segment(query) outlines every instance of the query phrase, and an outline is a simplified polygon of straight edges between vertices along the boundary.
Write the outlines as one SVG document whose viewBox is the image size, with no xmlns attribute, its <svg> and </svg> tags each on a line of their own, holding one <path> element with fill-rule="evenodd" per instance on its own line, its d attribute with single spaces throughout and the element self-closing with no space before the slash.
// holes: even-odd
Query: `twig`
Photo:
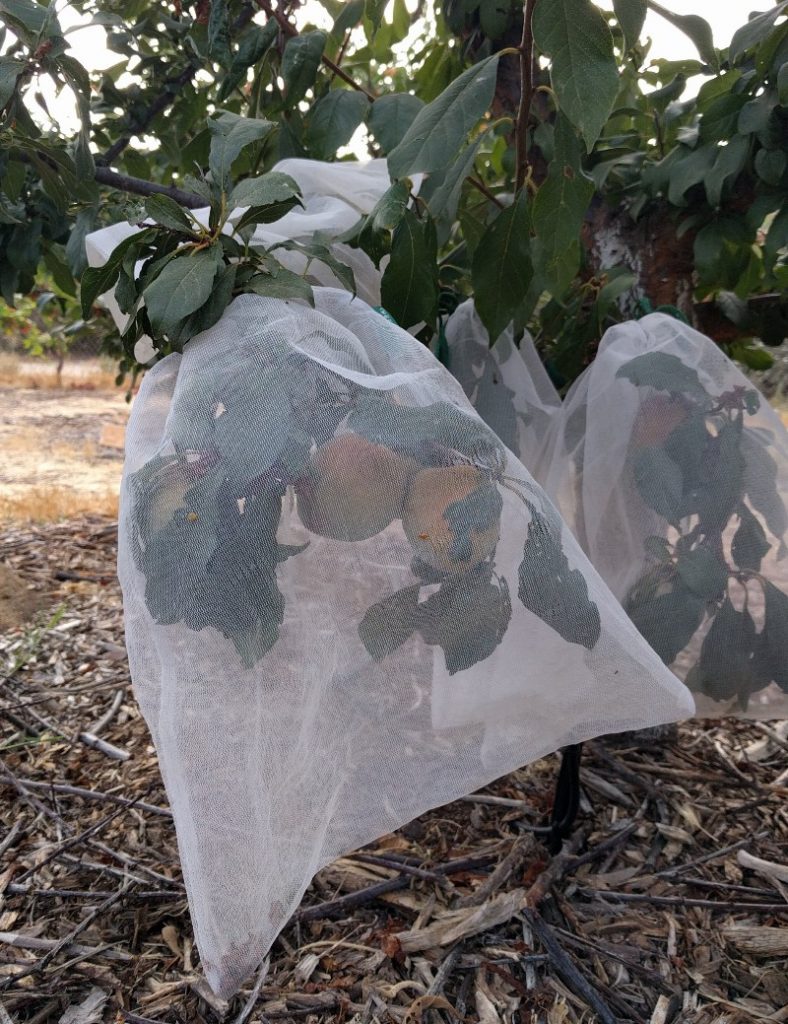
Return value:
<svg viewBox="0 0 788 1024">
<path fill-rule="evenodd" d="M 267 957 L 260 966 L 254 987 L 249 997 L 235 1020 L 234 1024 L 245 1024 L 245 1022 L 251 1014 L 258 999 L 263 985 L 268 973 L 271 959 Z M 261 1016 L 261 1021 L 264 1022 L 265 1018 Z"/>
<path fill-rule="evenodd" d="M 410 883 L 410 878 L 400 876 L 323 903 L 297 911 L 291 919 L 292 923 L 300 923 L 317 920 L 352 910 L 369 903 L 384 895 L 407 887 Z M 495 858 L 494 853 L 462 859 L 447 862 L 432 869 L 436 874 L 449 875 L 485 865 Z"/>
<path fill-rule="evenodd" d="M 206 205 L 205 199 L 193 193 L 187 192 L 173 186 L 166 186 L 117 172 L 105 167 L 98 166 L 95 170 L 95 179 L 97 183 L 107 185 L 122 191 L 144 196 L 163 195 L 170 197 L 182 206 L 192 209 L 200 208 Z"/>
<path fill-rule="evenodd" d="M 123 701 L 125 694 L 124 689 L 117 689 L 111 705 L 103 715 L 86 731 L 86 735 L 90 735 L 95 737 L 110 723 L 117 713 Z"/>
<path fill-rule="evenodd" d="M 523 910 L 523 915 L 551 959 L 556 971 L 570 989 L 586 1001 L 603 1024 L 617 1024 L 616 1019 L 607 1005 L 585 976 L 575 965 L 551 929 L 538 912 L 528 906 Z"/>
<path fill-rule="evenodd" d="M 756 912 L 782 914 L 788 913 L 788 903 L 767 903 L 705 900 L 675 896 L 656 896 L 640 893 L 628 893 L 579 887 L 577 892 L 587 898 L 620 902 L 644 903 L 662 906 L 700 907 L 723 912 Z"/>
<path fill-rule="evenodd" d="M 433 871 L 382 856 L 362 853 L 352 853 L 351 858 L 355 861 L 375 865 L 399 871 L 403 874 L 410 875 L 424 880 L 445 883 L 445 876 Z"/>
<path fill-rule="evenodd" d="M 536 0 L 526 0 L 523 12 L 523 32 L 519 52 L 520 78 L 521 87 L 520 98 L 515 126 L 516 174 L 516 192 L 520 191 L 525 183 L 527 175 L 527 139 L 528 119 L 534 91 L 534 64 L 532 19 Z"/>
<path fill-rule="evenodd" d="M 569 862 L 566 868 L 566 874 L 574 873 L 580 867 L 595 860 L 608 853 L 624 842 L 635 832 L 639 825 L 640 821 L 633 821 L 613 836 L 593 848 L 582 855 L 575 858 Z"/>
<path fill-rule="evenodd" d="M 753 842 L 766 838 L 770 834 L 766 831 L 762 831 L 753 836 L 749 836 L 736 842 L 712 852 L 684 863 L 673 868 L 663 870 L 655 873 L 654 877 L 661 878 L 668 878 L 689 869 L 709 862 L 736 851 Z"/>
<path fill-rule="evenodd" d="M 105 900 L 89 914 L 66 936 L 55 943 L 41 959 L 22 972 L 13 975 L 4 981 L 0 983 L 0 988 L 9 988 L 30 975 L 42 973 L 58 954 L 68 947 L 74 947 L 74 940 L 108 909 L 120 900 L 127 887 L 127 882 L 123 887 Z"/>
<path fill-rule="evenodd" d="M 504 205 L 487 187 L 481 180 L 469 175 L 468 182 L 490 201 L 499 208 L 503 209 Z"/>
<path fill-rule="evenodd" d="M 13 845 L 22 829 L 22 820 L 18 817 L 14 822 L 9 831 L 2 841 L 0 841 L 0 858 Z"/>
<path fill-rule="evenodd" d="M 70 795 L 102 802 L 114 803 L 126 807 L 130 807 L 163 817 L 172 818 L 172 811 L 168 808 L 159 806 L 109 793 L 64 784 L 36 781 L 25 778 L 18 781 L 27 788 L 43 790 L 64 795 Z"/>
<path fill-rule="evenodd" d="M 0 932 L 0 944 L 35 951 L 50 951 L 61 944 L 62 940 L 52 940 L 29 936 L 19 932 Z M 101 955 L 105 958 L 128 962 L 134 959 L 133 955 L 111 947 L 93 947 L 72 943 L 70 951 L 78 954 Z"/>
<path fill-rule="evenodd" d="M 459 900 L 457 904 L 458 908 L 470 907 L 484 902 L 506 883 L 509 878 L 536 848 L 536 841 L 531 833 L 516 839 L 508 853 L 492 872 L 474 892 Z"/>
</svg>

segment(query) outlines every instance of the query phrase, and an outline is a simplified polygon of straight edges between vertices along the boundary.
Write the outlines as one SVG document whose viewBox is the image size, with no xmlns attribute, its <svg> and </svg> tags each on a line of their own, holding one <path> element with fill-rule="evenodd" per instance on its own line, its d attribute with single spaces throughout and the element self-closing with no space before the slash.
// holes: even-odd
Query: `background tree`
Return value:
<svg viewBox="0 0 788 1024">
<path fill-rule="evenodd" d="M 297 186 L 287 176 L 266 173 L 283 156 L 335 159 L 364 127 L 369 154 L 387 157 L 393 186 L 349 239 L 378 261 L 391 255 L 383 277 L 383 304 L 405 328 L 424 322 L 422 339 L 439 343 L 441 316 L 470 293 L 493 339 L 509 320 L 530 328 L 555 380 L 565 385 L 588 363 L 607 324 L 666 304 L 731 346 L 732 354 L 754 366 L 768 364 L 769 355 L 746 340 L 754 336 L 774 345 L 786 335 L 788 135 L 788 2 L 751 18 L 721 50 L 702 17 L 676 15 L 652 0 L 616 0 L 611 15 L 587 0 L 450 0 L 409 11 L 403 0 L 321 0 L 335 22 L 329 32 L 307 24 L 294 0 L 74 1 L 70 6 L 103 29 L 119 63 L 105 72 L 87 71 L 73 55 L 54 6 L 30 0 L 0 0 L 0 291 L 8 304 L 32 288 L 43 264 L 64 297 L 80 291 L 85 315 L 99 293 L 117 283 L 121 307 L 133 316 L 117 351 L 123 372 L 133 369 L 133 342 L 148 332 L 164 354 L 215 321 L 234 294 L 244 291 L 310 297 L 308 281 L 283 269 L 275 253 L 248 244 L 254 224 L 274 220 L 298 201 Z M 641 32 L 648 7 L 674 23 L 694 41 L 698 59 L 672 62 L 650 56 Z M 102 271 L 86 271 L 84 235 L 104 224 L 125 219 L 156 222 L 124 243 Z M 75 95 L 81 127 L 69 135 L 50 117 L 40 84 L 45 75 Z M 232 235 L 222 229 L 234 205 L 251 207 Z M 682 101 L 687 79 L 704 76 L 697 96 Z M 201 226 L 188 210 L 211 206 L 210 222 Z M 414 174 L 426 174 L 416 202 L 408 201 Z M 307 260 L 333 258 L 318 239 Z"/>
</svg>

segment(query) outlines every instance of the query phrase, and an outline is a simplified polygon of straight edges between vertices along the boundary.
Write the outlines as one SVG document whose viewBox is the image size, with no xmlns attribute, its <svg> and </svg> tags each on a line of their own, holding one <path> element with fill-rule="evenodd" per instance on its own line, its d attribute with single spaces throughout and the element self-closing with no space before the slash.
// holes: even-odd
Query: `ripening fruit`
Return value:
<svg viewBox="0 0 788 1024">
<path fill-rule="evenodd" d="M 675 428 L 685 420 L 689 412 L 688 404 L 680 398 L 659 394 L 647 398 L 640 406 L 633 428 L 633 442 L 636 447 L 662 445 Z"/>
<path fill-rule="evenodd" d="M 417 464 L 385 447 L 368 441 L 359 435 L 350 433 L 334 438 L 318 448 L 311 458 L 308 472 L 296 485 L 298 514 L 304 526 L 313 533 L 336 540 L 357 541 L 373 537 L 401 515 L 408 480 Z"/>
<path fill-rule="evenodd" d="M 498 521 L 480 532 L 471 527 L 458 538 L 445 514 L 449 506 L 466 498 L 479 488 L 489 489 L 489 497 L 494 503 L 497 499 L 494 486 L 482 472 L 473 466 L 455 466 L 451 467 L 423 469 L 414 476 L 409 487 L 403 512 L 403 527 L 416 555 L 424 562 L 443 572 L 466 571 L 488 558 L 499 539 L 500 525 Z M 457 557 L 458 541 L 470 543 L 470 557 Z"/>
<path fill-rule="evenodd" d="M 158 470 L 151 482 L 150 489 L 146 497 L 147 509 L 147 519 L 150 529 L 157 531 L 167 526 L 179 508 L 183 507 L 184 499 L 190 485 L 183 465 L 174 462 Z"/>
</svg>

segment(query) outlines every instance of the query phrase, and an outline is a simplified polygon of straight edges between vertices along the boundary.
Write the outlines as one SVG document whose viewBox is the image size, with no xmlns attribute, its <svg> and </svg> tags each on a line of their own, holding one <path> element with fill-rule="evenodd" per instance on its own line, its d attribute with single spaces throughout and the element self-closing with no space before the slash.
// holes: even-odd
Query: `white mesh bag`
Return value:
<svg viewBox="0 0 788 1024">
<path fill-rule="evenodd" d="M 764 398 L 711 340 L 671 316 L 653 313 L 640 321 L 623 323 L 606 332 L 594 362 L 571 387 L 560 414 L 552 417 L 535 467 L 540 479 L 591 561 L 657 653 L 693 691 L 699 715 L 732 714 L 758 718 L 788 717 L 788 558 L 784 539 L 788 522 L 788 432 Z M 528 416 L 535 384 L 520 385 L 501 367 L 501 385 L 516 390 L 515 400 Z"/>
<path fill-rule="evenodd" d="M 218 324 L 148 371 L 132 409 L 122 489 L 119 570 L 124 596 L 128 648 L 136 694 L 152 732 L 173 811 L 197 941 L 207 978 L 216 992 L 228 997 L 259 962 L 296 907 L 315 870 L 333 859 L 548 752 L 596 735 L 677 720 L 694 710 L 689 693 L 645 643 L 524 466 L 473 411 L 456 379 L 414 338 L 346 291 L 316 288 L 316 307 L 247 295 L 236 298 Z"/>
</svg>

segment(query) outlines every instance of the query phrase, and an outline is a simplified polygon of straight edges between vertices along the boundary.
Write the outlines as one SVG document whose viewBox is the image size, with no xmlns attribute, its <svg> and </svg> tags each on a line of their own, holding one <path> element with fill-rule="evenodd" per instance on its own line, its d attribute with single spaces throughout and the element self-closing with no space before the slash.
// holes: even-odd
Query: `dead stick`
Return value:
<svg viewBox="0 0 788 1024">
<path fill-rule="evenodd" d="M 172 813 L 170 809 L 113 794 L 65 784 L 44 782 L 27 779 L 20 779 L 27 788 L 48 790 L 52 792 L 105 802 L 115 803 L 127 807 L 133 806 L 137 809 L 163 817 L 172 818 Z"/>
<path fill-rule="evenodd" d="M 538 912 L 527 906 L 523 911 L 523 915 L 551 959 L 556 971 L 571 990 L 586 1001 L 603 1024 L 617 1024 L 616 1019 L 607 1005 L 587 979 L 574 964 L 553 932 Z"/>
<path fill-rule="evenodd" d="M 666 869 L 655 873 L 655 877 L 661 878 L 666 877 L 671 877 L 686 870 L 706 863 L 736 851 L 751 843 L 762 839 L 768 836 L 767 830 L 758 833 L 707 854 L 689 861 L 670 869 Z"/>
<path fill-rule="evenodd" d="M 718 901 L 679 897 L 661 896 L 601 890 L 579 887 L 578 893 L 588 898 L 604 900 L 608 899 L 617 902 L 645 903 L 660 906 L 700 907 L 723 912 L 756 912 L 780 914 L 788 914 L 788 903 L 770 903 Z"/>
</svg>

